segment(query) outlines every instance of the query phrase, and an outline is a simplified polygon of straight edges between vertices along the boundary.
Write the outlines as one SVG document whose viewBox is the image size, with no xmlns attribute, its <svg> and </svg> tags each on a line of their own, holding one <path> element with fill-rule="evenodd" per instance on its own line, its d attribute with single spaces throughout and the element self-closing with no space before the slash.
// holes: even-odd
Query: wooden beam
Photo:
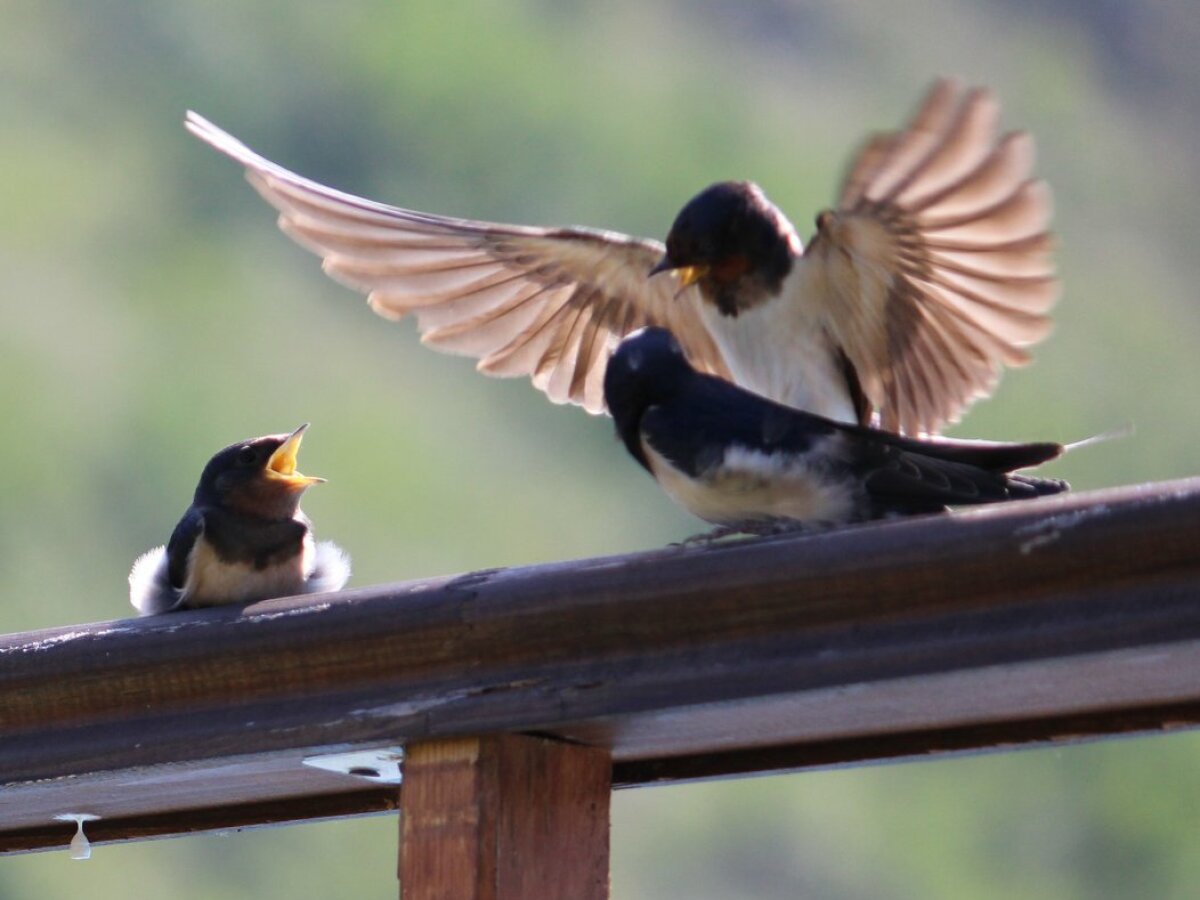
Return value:
<svg viewBox="0 0 1200 900">
<path fill-rule="evenodd" d="M 110 839 L 186 831 L 231 809 L 306 811 L 308 798 L 359 797 L 364 812 L 378 809 L 376 787 L 356 776 L 313 769 L 303 761 L 315 755 L 501 733 L 534 732 L 610 751 L 619 785 L 883 759 L 1196 725 L 1200 710 L 1200 479 L 1044 500 L 824 533 L 488 572 L 326 595 L 0 637 L 0 851 L 65 845 L 69 829 L 47 830 L 58 812 L 91 812 L 103 817 L 90 829 Z"/>
<path fill-rule="evenodd" d="M 400 878 L 403 900 L 523 900 L 567 898 L 574 900 L 604 900 L 608 897 L 609 821 L 611 762 L 607 751 L 529 736 L 505 735 L 418 743 L 409 749 L 402 792 Z"/>
<path fill-rule="evenodd" d="M 148 840 L 207 833 L 224 833 L 293 823 L 298 821 L 315 822 L 399 811 L 399 791 L 393 787 L 362 790 L 250 803 L 234 803 L 176 811 L 140 814 L 123 818 L 104 818 L 86 824 L 86 833 L 92 845 Z M 52 821 L 43 825 L 4 835 L 4 853 L 15 853 L 67 847 L 76 829 L 73 823 Z"/>
</svg>

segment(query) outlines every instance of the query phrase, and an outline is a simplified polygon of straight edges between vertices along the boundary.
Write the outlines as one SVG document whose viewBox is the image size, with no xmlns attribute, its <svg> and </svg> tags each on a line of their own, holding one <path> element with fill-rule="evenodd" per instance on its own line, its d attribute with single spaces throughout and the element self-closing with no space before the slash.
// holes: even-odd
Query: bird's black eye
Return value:
<svg viewBox="0 0 1200 900">
<path fill-rule="evenodd" d="M 236 458 L 238 465 L 247 466 L 256 463 L 258 459 L 258 453 L 256 449 L 248 446 L 241 449 L 238 453 Z"/>
</svg>

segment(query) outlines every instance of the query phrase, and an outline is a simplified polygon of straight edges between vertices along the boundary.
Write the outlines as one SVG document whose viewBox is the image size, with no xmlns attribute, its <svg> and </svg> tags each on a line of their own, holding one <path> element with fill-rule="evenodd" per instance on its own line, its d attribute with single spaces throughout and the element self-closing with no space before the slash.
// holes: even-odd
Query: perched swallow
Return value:
<svg viewBox="0 0 1200 900">
<path fill-rule="evenodd" d="M 137 558 L 129 575 L 131 604 L 144 616 L 177 609 L 250 602 L 274 597 L 341 589 L 350 575 L 350 559 L 332 542 L 314 543 L 310 522 L 298 507 L 302 494 L 310 486 L 325 480 L 298 473 L 295 461 L 307 423 L 290 434 L 272 435 L 235 443 L 218 452 L 204 467 L 191 505 L 177 525 L 166 547 L 157 547 Z"/>
<path fill-rule="evenodd" d="M 618 434 L 630 453 L 677 503 L 726 532 L 741 531 L 760 533 L 851 523 L 899 515 L 938 512 L 949 506 L 1023 499 L 1068 490 L 1066 482 L 1010 473 L 1057 458 L 1067 448 L 1057 443 L 999 443 L 905 438 L 886 431 L 838 422 L 777 404 L 718 378 L 695 371 L 676 340 L 665 329 L 649 328 L 625 338 L 609 362 L 604 384 L 606 400 Z"/>
<path fill-rule="evenodd" d="M 836 207 L 817 216 L 816 233 L 806 250 L 792 225 L 753 183 L 728 181 L 711 186 L 683 207 L 665 244 L 606 231 L 505 225 L 421 213 L 352 196 L 303 178 L 267 160 L 194 112 L 185 121 L 190 132 L 243 165 L 252 184 L 278 211 L 281 230 L 323 258 L 327 274 L 366 294 L 375 312 L 394 320 L 414 312 L 423 342 L 439 350 L 477 357 L 479 370 L 494 376 L 527 376 L 556 403 L 573 402 L 596 414 L 604 410 L 602 385 L 605 363 L 623 336 L 647 325 L 671 329 L 693 366 L 784 404 L 837 419 L 910 434 L 934 433 L 994 387 L 1002 366 L 1028 362 L 1027 348 L 1046 336 L 1058 290 L 1047 229 L 1052 207 L 1047 186 L 1032 178 L 1033 144 L 1027 133 L 998 134 L 999 105 L 989 91 L 938 80 L 904 131 L 871 137 L 851 161 Z M 678 277 L 646 277 L 670 269 Z"/>
</svg>

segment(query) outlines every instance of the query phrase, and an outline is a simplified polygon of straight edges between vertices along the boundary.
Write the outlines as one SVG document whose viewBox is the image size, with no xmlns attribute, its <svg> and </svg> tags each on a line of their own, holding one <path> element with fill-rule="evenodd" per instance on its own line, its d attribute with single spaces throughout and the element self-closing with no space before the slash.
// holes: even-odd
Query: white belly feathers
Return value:
<svg viewBox="0 0 1200 900">
<path fill-rule="evenodd" d="M 822 327 L 796 293 L 801 281 L 793 277 L 784 282 L 785 295 L 757 305 L 733 317 L 722 315 L 711 303 L 700 304 L 701 315 L 739 386 L 779 403 L 841 422 L 857 423 L 855 408 L 835 353 Z"/>
<path fill-rule="evenodd" d="M 670 497 L 693 514 L 714 524 L 735 526 L 756 522 L 768 523 L 781 519 L 815 524 L 846 521 L 853 517 L 854 499 L 843 483 L 832 482 L 793 455 L 771 454 L 736 446 L 727 449 L 720 464 L 694 478 L 678 470 L 643 439 L 643 447 L 656 479 Z"/>
<path fill-rule="evenodd" d="M 273 565 L 261 570 L 250 564 L 231 564 L 220 560 L 206 541 L 198 540 L 192 552 L 188 583 L 184 587 L 183 604 L 193 607 L 230 603 L 239 603 L 274 597 L 295 595 L 306 592 L 306 579 L 313 567 L 313 538 L 306 533 L 301 552 L 285 564 Z"/>
</svg>

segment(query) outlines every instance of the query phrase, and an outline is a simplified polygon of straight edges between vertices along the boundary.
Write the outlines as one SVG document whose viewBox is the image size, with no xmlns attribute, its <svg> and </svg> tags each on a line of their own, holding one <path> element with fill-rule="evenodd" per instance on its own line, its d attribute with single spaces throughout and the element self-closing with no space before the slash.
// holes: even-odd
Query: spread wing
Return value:
<svg viewBox="0 0 1200 900">
<path fill-rule="evenodd" d="M 186 126 L 194 135 L 243 165 L 250 182 L 279 213 L 279 226 L 296 241 L 323 258 L 323 269 L 335 279 L 366 293 L 374 311 L 392 320 L 414 313 L 424 343 L 438 350 L 476 357 L 480 372 L 502 377 L 527 375 L 555 403 L 577 403 L 592 413 L 604 412 L 602 381 L 607 360 L 623 336 L 646 325 L 670 328 L 697 369 L 729 378 L 728 370 L 700 319 L 695 287 L 675 298 L 673 281 L 646 277 L 665 251 L 661 244 L 609 232 L 576 228 L 552 229 L 504 225 L 427 214 L 370 201 L 317 184 L 270 162 L 195 113 L 188 112 Z"/>
<path fill-rule="evenodd" d="M 837 209 L 819 216 L 818 231 L 804 257 L 809 302 L 816 304 L 831 336 L 842 347 L 882 428 L 909 434 L 933 433 L 957 418 L 969 403 L 992 390 L 1003 366 L 1019 366 L 1029 361 L 1028 347 L 1043 339 L 1051 327 L 1047 313 L 1059 294 L 1048 231 L 1052 205 L 1047 185 L 1030 177 L 1034 156 L 1031 138 L 1025 133 L 998 134 L 999 103 L 984 89 L 965 90 L 952 80 L 936 81 L 905 131 L 872 137 L 854 159 L 844 181 Z"/>
</svg>

